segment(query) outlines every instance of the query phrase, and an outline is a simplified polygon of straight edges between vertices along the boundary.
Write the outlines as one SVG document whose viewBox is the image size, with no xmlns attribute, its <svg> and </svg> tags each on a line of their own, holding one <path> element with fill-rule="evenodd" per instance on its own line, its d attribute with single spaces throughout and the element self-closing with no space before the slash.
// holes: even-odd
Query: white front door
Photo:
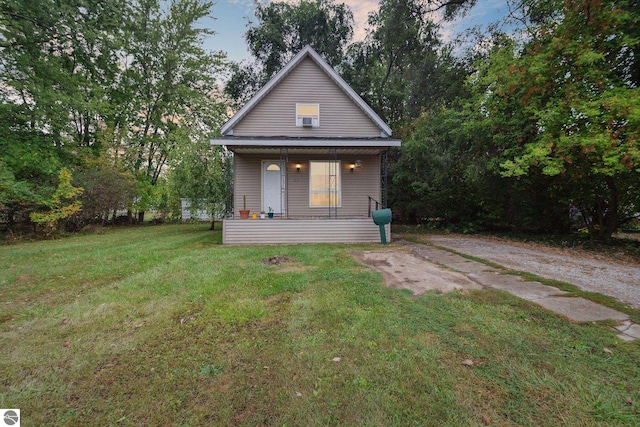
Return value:
<svg viewBox="0 0 640 427">
<path fill-rule="evenodd" d="M 262 161 L 262 210 L 268 213 L 270 208 L 275 214 L 282 214 L 284 211 L 284 193 L 285 189 L 284 182 L 285 175 L 282 162 L 278 160 L 279 161 Z"/>
</svg>

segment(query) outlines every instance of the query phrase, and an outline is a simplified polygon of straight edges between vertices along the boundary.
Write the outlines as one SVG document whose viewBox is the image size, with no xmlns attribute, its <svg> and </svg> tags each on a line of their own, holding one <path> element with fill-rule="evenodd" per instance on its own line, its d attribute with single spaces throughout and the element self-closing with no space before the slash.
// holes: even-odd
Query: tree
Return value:
<svg viewBox="0 0 640 427">
<path fill-rule="evenodd" d="M 535 133 L 513 145 L 502 165 L 504 177 L 530 176 L 537 173 L 558 178 L 568 190 L 562 202 L 578 211 L 594 237 L 608 238 L 620 225 L 634 217 L 640 204 L 640 92 L 634 70 L 628 66 L 636 61 L 633 55 L 640 41 L 635 35 L 640 17 L 638 9 L 629 7 L 631 2 L 569 2 L 550 2 L 555 19 L 541 20 L 543 24 L 528 28 L 533 37 L 518 54 L 505 55 L 498 51 L 493 58 L 495 75 L 500 76 L 492 90 L 493 103 L 497 107 L 513 99 L 517 100 L 519 110 L 535 124 Z"/>
<path fill-rule="evenodd" d="M 212 217 L 211 229 L 213 229 L 216 218 L 220 218 L 231 209 L 228 205 L 227 190 L 231 186 L 232 166 L 232 157 L 222 146 L 211 146 L 208 138 L 203 138 L 190 144 L 184 144 L 174 154 L 171 160 L 172 168 L 168 178 L 168 182 L 175 199 L 185 198 L 189 200 L 191 211 L 206 210 Z"/>
<path fill-rule="evenodd" d="M 158 0 L 140 0 L 133 8 L 133 12 L 127 23 L 128 42 L 124 45 L 129 58 L 122 77 L 121 96 L 124 100 L 110 121 L 113 130 L 115 150 L 122 149 L 126 163 L 138 181 L 138 220 L 143 221 L 149 192 L 165 169 L 170 155 L 181 144 L 193 142 L 204 132 L 209 132 L 220 124 L 226 113 L 224 106 L 216 101 L 218 73 L 224 68 L 223 54 L 219 53 L 208 53 L 202 49 L 202 39 L 205 34 L 211 34 L 211 30 L 196 28 L 197 21 L 209 13 L 212 3 L 195 0 L 173 0 L 165 11 Z M 124 123 L 126 132 L 117 132 Z"/>
<path fill-rule="evenodd" d="M 83 188 L 72 186 L 72 173 L 66 168 L 62 168 L 59 175 L 59 180 L 57 188 L 45 202 L 48 210 L 43 212 L 33 212 L 29 215 L 32 221 L 44 228 L 46 234 L 50 234 L 56 231 L 60 222 L 69 218 L 80 211 L 82 205 L 81 201 L 75 199 L 83 193 Z"/>
<path fill-rule="evenodd" d="M 28 0 L 6 0 L 0 4 L 0 60 L 3 84 L 0 90 L 4 92 L 4 102 L 19 103 L 24 106 L 23 112 L 32 129 L 38 129 L 51 135 L 55 144 L 60 147 L 72 145 L 88 147 L 96 145 L 102 115 L 108 106 L 105 90 L 117 79 L 118 70 L 117 52 L 121 48 L 119 28 L 127 9 L 125 0 L 65 0 L 54 2 L 35 2 Z"/>
<path fill-rule="evenodd" d="M 116 221 L 116 211 L 127 209 L 136 193 L 136 181 L 131 173 L 114 164 L 112 160 L 105 152 L 101 157 L 87 159 L 75 174 L 75 182 L 84 188 L 81 198 L 82 210 L 74 216 L 73 221 L 69 221 L 67 228 L 78 229 L 87 224 L 96 224 L 105 225 L 109 220 Z"/>
<path fill-rule="evenodd" d="M 119 27 L 126 10 L 126 2 L 119 0 L 69 0 L 38 2 L 27 0 L 8 0 L 0 3 L 0 150 L 2 154 L 3 172 L 7 179 L 2 210 L 9 226 L 13 227 L 16 222 L 27 223 L 31 212 L 46 209 L 47 196 L 55 191 L 62 165 L 72 168 L 85 151 L 99 151 L 99 134 L 105 112 L 109 105 L 105 90 L 117 80 L 118 69 L 117 53 L 121 46 Z"/>
<path fill-rule="evenodd" d="M 499 92 L 502 84 L 514 76 L 497 65 L 510 63 L 516 56 L 517 44 L 503 34 L 490 34 L 482 44 L 490 49 L 483 52 L 473 52 L 468 60 L 470 72 L 461 91 L 456 92 L 443 107 L 429 109 L 404 129 L 407 133 L 397 164 L 392 166 L 393 184 L 390 198 L 394 207 L 408 221 L 422 221 L 432 219 L 445 226 L 453 226 L 460 230 L 503 229 L 526 231 L 567 231 L 570 223 L 570 206 L 564 202 L 570 193 L 560 179 L 534 171 L 530 174 L 516 179 L 502 176 L 500 164 L 521 144 L 534 138 L 538 132 L 538 122 L 522 108 L 518 97 Z"/>
<path fill-rule="evenodd" d="M 461 95 L 464 79 L 467 74 L 462 65 L 452 54 L 451 48 L 443 46 L 437 33 L 438 27 L 428 16 L 431 4 L 415 0 L 383 0 L 378 11 L 369 15 L 370 31 L 365 41 L 349 46 L 346 63 L 342 66 L 344 79 L 394 128 L 399 128 L 419 116 L 421 112 L 443 105 Z"/>
<path fill-rule="evenodd" d="M 10 229 L 20 224 L 29 222 L 29 213 L 45 206 L 45 195 L 54 191 L 55 187 L 54 181 L 65 157 L 53 143 L 51 135 L 46 134 L 39 130 L 31 128 L 26 119 L 29 110 L 27 106 L 2 103 L 0 107 L 0 179 L 0 222 Z"/>
<path fill-rule="evenodd" d="M 307 45 L 311 45 L 330 65 L 336 67 L 341 64 L 345 49 L 353 34 L 353 15 L 350 9 L 344 4 L 335 3 L 334 0 L 302 0 L 297 3 L 274 2 L 256 5 L 255 14 L 258 24 L 248 30 L 245 36 L 250 51 L 254 59 L 251 63 L 235 66 L 233 75 L 226 87 L 225 92 L 233 99 L 240 103 L 246 100 L 261 87 L 295 55 Z"/>
<path fill-rule="evenodd" d="M 439 11 L 443 11 L 443 19 L 450 21 L 458 17 L 464 16 L 477 2 L 477 0 L 427 0 L 427 11 L 431 13 Z"/>
<path fill-rule="evenodd" d="M 483 135 L 489 135 L 487 121 L 471 109 L 440 109 L 427 112 L 412 123 L 412 130 L 403 143 L 402 152 L 394 168 L 391 203 L 402 215 L 404 221 L 413 222 L 422 222 L 435 219 L 444 224 L 467 224 L 478 221 L 479 210 L 485 196 L 483 175 L 487 168 L 487 160 L 481 149 L 482 145 L 477 139 Z"/>
<path fill-rule="evenodd" d="M 198 0 L 176 0 L 169 2 L 138 0 L 131 2 L 120 0 L 63 0 L 55 2 L 34 2 L 30 0 L 9 0 L 0 3 L 0 146 L 3 154 L 2 173 L 11 185 L 3 185 L 2 210 L 9 223 L 16 218 L 29 218 L 29 212 L 45 207 L 46 195 L 55 191 L 61 166 L 89 173 L 96 158 L 112 158 L 112 165 L 101 169 L 117 182 L 127 171 L 134 176 L 139 187 L 137 197 L 140 206 L 166 166 L 169 154 L 179 144 L 198 139 L 203 132 L 209 132 L 220 124 L 226 114 L 225 106 L 215 100 L 219 95 L 216 78 L 224 66 L 222 53 L 206 53 L 202 48 L 202 37 L 212 31 L 197 28 L 197 21 L 209 13 L 212 3 Z M 90 187 L 85 198 L 93 194 Z"/>
</svg>

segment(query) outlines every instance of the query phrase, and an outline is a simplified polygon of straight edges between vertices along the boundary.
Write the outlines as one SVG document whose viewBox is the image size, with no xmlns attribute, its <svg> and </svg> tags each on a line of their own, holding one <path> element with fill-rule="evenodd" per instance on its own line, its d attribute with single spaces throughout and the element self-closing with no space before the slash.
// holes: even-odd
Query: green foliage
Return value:
<svg viewBox="0 0 640 427">
<path fill-rule="evenodd" d="M 203 139 L 190 144 L 185 144 L 176 151 L 171 161 L 171 171 L 168 177 L 168 185 L 175 203 L 179 204 L 181 197 L 189 200 L 192 213 L 198 210 L 205 210 L 214 218 L 220 218 L 231 209 L 227 204 L 227 191 L 231 186 L 230 180 L 232 175 L 231 155 L 222 147 L 211 145 L 208 139 Z"/>
<path fill-rule="evenodd" d="M 33 193 L 31 187 L 27 181 L 20 181 L 16 179 L 12 171 L 6 166 L 5 162 L 0 161 L 0 213 L 7 218 L 2 222 L 12 222 L 16 210 L 24 211 L 29 207 L 37 204 L 39 199 L 37 195 Z"/>
<path fill-rule="evenodd" d="M 353 14 L 345 4 L 337 3 L 333 0 L 303 0 L 297 3 L 273 2 L 261 4 L 257 2 L 254 13 L 259 23 L 247 31 L 245 37 L 254 62 L 243 66 L 235 65 L 233 75 L 224 90 L 236 102 L 244 102 L 263 85 L 306 45 L 311 45 L 332 66 L 338 66 L 342 61 L 345 49 L 353 34 Z"/>
<path fill-rule="evenodd" d="M 126 118 L 129 132 L 115 141 L 116 146 L 125 148 L 124 159 L 130 171 L 138 178 L 138 192 L 135 207 L 139 210 L 141 219 L 151 202 L 151 187 L 155 185 L 174 151 L 212 133 L 220 126 L 226 117 L 224 105 L 218 103 L 212 95 L 217 91 L 217 76 L 224 66 L 222 53 L 207 53 L 202 47 L 203 36 L 212 31 L 196 27 L 198 20 L 209 14 L 213 3 L 194 0 L 178 0 L 171 2 L 166 11 L 157 0 L 144 0 L 136 4 L 129 21 L 127 34 L 129 38 L 125 46 L 131 57 L 123 74 L 126 99 L 120 106 L 119 115 Z"/>
<path fill-rule="evenodd" d="M 75 175 L 75 182 L 84 188 L 81 199 L 83 210 L 74 216 L 74 229 L 78 229 L 87 224 L 103 224 L 109 221 L 111 215 L 117 211 L 129 208 L 131 201 L 136 193 L 136 183 L 132 174 L 115 165 L 107 156 L 103 155 L 96 159 L 89 159 L 80 167 Z"/>
<path fill-rule="evenodd" d="M 199 0 L 175 0 L 168 2 L 153 0 L 123 1 L 69 0 L 35 3 L 30 0 L 9 0 L 0 4 L 0 150 L 3 154 L 3 174 L 8 177 L 3 190 L 2 222 L 8 224 L 28 218 L 31 211 L 46 207 L 45 198 L 54 191 L 61 164 L 71 168 L 90 181 L 84 196 L 87 211 L 75 216 L 78 225 L 108 216 L 108 210 L 125 205 L 130 208 L 135 197 L 137 209 L 144 210 L 151 204 L 152 189 L 167 166 L 168 158 L 176 147 L 211 134 L 226 119 L 226 106 L 216 101 L 219 75 L 225 67 L 223 54 L 206 52 L 202 47 L 203 37 L 212 34 L 213 30 L 198 28 L 198 21 L 210 13 L 212 2 Z M 132 178 L 137 182 L 138 194 L 129 191 Z M 112 187 L 101 195 L 99 188 L 108 182 Z M 105 173 L 103 182 L 96 178 L 97 173 Z"/>
<path fill-rule="evenodd" d="M 119 71 L 117 57 L 120 46 L 120 27 L 127 10 L 127 2 L 120 0 L 97 1 L 93 0 L 66 0 L 55 2 L 35 2 L 28 0 L 6 0 L 0 6 L 0 38 L 2 45 L 0 52 L 3 85 L 1 91 L 10 93 L 13 100 L 19 100 L 24 109 L 23 113 L 33 128 L 47 129 L 56 144 L 62 145 L 72 141 L 72 145 L 88 147 L 96 145 L 100 118 L 108 106 L 107 92 Z"/>
<path fill-rule="evenodd" d="M 255 14 L 260 24 L 247 30 L 246 38 L 250 51 L 256 59 L 264 68 L 265 77 L 269 78 L 278 71 L 299 51 L 306 45 L 310 45 L 323 56 L 330 65 L 335 66 L 340 64 L 345 46 L 352 36 L 353 14 L 345 5 L 336 3 L 332 0 L 317 0 L 309 1 L 303 0 L 296 4 L 282 3 L 257 4 Z"/>
<path fill-rule="evenodd" d="M 586 4 L 579 2 L 568 2 L 556 6 L 558 19 L 535 27 L 534 38 L 524 46 L 520 55 L 510 54 L 505 56 L 505 50 L 495 52 L 492 58 L 497 78 L 493 88 L 491 113 L 498 117 L 504 115 L 504 104 L 517 108 L 519 116 L 535 125 L 535 131 L 512 146 L 502 164 L 502 176 L 515 177 L 539 173 L 558 178 L 567 190 L 567 198 L 560 201 L 579 210 L 584 221 L 594 235 L 605 238 L 637 213 L 640 184 L 640 91 L 630 72 L 621 65 L 640 42 L 631 32 L 639 24 L 640 12 L 627 10 L 613 2 Z"/>
<path fill-rule="evenodd" d="M 59 223 L 77 213 L 81 210 L 82 202 L 75 199 L 82 194 L 84 188 L 72 186 L 72 173 L 66 168 L 62 168 L 59 174 L 59 180 L 57 188 L 45 202 L 46 205 L 49 209 L 45 212 L 32 212 L 30 215 L 30 220 L 44 228 L 47 234 L 49 234 L 57 230 Z"/>
<path fill-rule="evenodd" d="M 26 106 L 6 104 L 2 103 L 0 107 L 0 151 L 2 155 L 0 163 L 0 222 L 6 227 L 14 227 L 16 223 L 29 222 L 29 215 L 33 210 L 44 207 L 46 194 L 54 191 L 55 187 L 54 181 L 57 177 L 61 162 L 66 158 L 65 153 L 53 145 L 51 136 L 30 127 L 26 120 L 25 113 L 29 111 Z"/>
<path fill-rule="evenodd" d="M 405 216 L 404 220 L 422 222 L 430 219 L 455 224 L 470 221 L 478 214 L 477 210 L 482 205 L 485 194 L 481 187 L 486 183 L 481 176 L 487 168 L 487 159 L 481 155 L 482 137 L 486 139 L 488 123 L 471 111 L 458 111 L 451 109 L 444 109 L 424 114 L 414 122 L 410 136 L 404 141 L 401 155 L 394 167 L 393 186 L 410 190 L 400 193 L 394 192 L 390 204 L 400 210 Z"/>
<path fill-rule="evenodd" d="M 369 16 L 370 31 L 365 41 L 353 44 L 349 47 L 346 60 L 342 68 L 344 78 L 376 111 L 383 118 L 395 128 L 405 125 L 425 111 L 446 105 L 456 98 L 463 96 L 463 82 L 465 74 L 462 64 L 453 55 L 450 47 L 443 46 L 438 34 L 438 25 L 428 18 L 432 4 L 411 0 L 386 0 L 381 2 L 379 10 Z"/>
<path fill-rule="evenodd" d="M 456 92 L 457 101 L 447 106 L 454 111 L 431 109 L 428 115 L 432 120 L 420 119 L 411 127 L 395 171 L 392 199 L 407 201 L 398 205 L 405 215 L 437 218 L 448 224 L 467 221 L 481 227 L 518 229 L 531 231 L 566 230 L 571 225 L 588 228 L 592 236 L 606 238 L 621 225 L 638 215 L 640 200 L 640 84 L 634 67 L 640 39 L 637 28 L 640 17 L 636 2 L 523 2 L 515 13 L 529 35 L 522 43 L 501 34 L 491 35 L 486 54 L 475 53 L 476 70 L 469 75 L 464 90 Z M 478 173 L 472 179 L 466 174 L 471 164 Z M 423 168 L 413 164 L 422 152 Z M 474 135 L 462 132 L 467 128 L 480 130 Z M 470 112 L 452 120 L 454 112 Z"/>
</svg>

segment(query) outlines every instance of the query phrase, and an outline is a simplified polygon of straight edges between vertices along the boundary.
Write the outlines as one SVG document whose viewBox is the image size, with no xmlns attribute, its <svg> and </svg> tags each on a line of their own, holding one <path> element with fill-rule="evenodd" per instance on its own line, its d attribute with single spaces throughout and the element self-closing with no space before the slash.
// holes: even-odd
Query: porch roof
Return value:
<svg viewBox="0 0 640 427">
<path fill-rule="evenodd" d="M 248 150 L 281 149 L 286 147 L 290 151 L 293 149 L 307 150 L 312 149 L 325 149 L 334 148 L 338 149 L 361 150 L 366 150 L 377 153 L 384 150 L 389 147 L 399 147 L 401 144 L 401 140 L 385 138 L 316 138 L 280 137 L 241 137 L 225 136 L 211 139 L 211 145 L 220 145 L 228 147 L 231 151 L 238 152 L 248 152 Z"/>
</svg>

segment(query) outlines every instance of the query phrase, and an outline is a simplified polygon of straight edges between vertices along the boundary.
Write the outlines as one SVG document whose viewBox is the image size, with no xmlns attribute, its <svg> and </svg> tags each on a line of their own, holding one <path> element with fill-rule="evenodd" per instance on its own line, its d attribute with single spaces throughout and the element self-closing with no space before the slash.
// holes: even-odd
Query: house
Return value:
<svg viewBox="0 0 640 427">
<path fill-rule="evenodd" d="M 193 220 L 200 221 L 212 221 L 212 215 L 205 209 L 196 209 L 194 211 L 191 207 L 192 204 L 190 199 L 186 198 L 181 198 L 181 218 L 182 222 L 185 222 Z"/>
<path fill-rule="evenodd" d="M 386 204 L 386 154 L 389 147 L 399 147 L 402 141 L 391 138 L 392 130 L 311 47 L 307 45 L 221 128 L 222 136 L 212 139 L 212 144 L 226 146 L 233 154 L 233 214 L 223 221 L 223 244 L 307 243 L 326 242 L 380 242 L 379 228 L 371 220 L 371 210 Z M 251 214 L 272 211 L 274 219 L 240 219 L 244 204 Z"/>
</svg>

